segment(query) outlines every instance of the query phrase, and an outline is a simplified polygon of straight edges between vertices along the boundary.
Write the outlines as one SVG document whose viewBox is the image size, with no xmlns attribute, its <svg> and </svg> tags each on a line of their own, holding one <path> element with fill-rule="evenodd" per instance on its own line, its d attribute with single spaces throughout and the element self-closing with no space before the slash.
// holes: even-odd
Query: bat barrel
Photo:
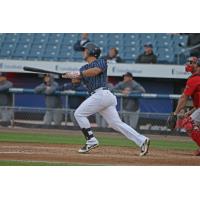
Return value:
<svg viewBox="0 0 200 200">
<path fill-rule="evenodd" d="M 36 68 L 25 66 L 24 65 L 23 70 L 26 71 L 38 73 L 41 73 L 46 74 L 47 73 L 59 75 L 62 75 L 64 73 L 47 70 L 41 69 L 40 68 Z"/>
</svg>

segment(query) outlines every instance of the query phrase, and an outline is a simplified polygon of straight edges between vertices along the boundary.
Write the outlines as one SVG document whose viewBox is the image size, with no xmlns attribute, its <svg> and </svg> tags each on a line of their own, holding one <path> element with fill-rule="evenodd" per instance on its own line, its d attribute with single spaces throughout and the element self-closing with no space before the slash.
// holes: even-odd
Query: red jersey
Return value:
<svg viewBox="0 0 200 200">
<path fill-rule="evenodd" d="M 196 73 L 189 77 L 189 79 L 187 81 L 186 86 L 184 92 L 185 95 L 193 97 L 192 98 L 194 107 L 199 108 L 200 106 L 200 73 Z"/>
</svg>

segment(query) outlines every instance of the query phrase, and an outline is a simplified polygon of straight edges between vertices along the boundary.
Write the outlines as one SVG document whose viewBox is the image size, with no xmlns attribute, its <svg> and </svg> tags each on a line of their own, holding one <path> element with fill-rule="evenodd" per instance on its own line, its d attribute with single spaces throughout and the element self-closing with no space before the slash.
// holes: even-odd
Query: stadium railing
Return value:
<svg viewBox="0 0 200 200">
<path fill-rule="evenodd" d="M 34 127 L 63 128 L 68 129 L 76 127 L 77 128 L 78 126 L 76 122 L 73 118 L 73 114 L 74 110 L 68 107 L 68 100 L 69 96 L 81 96 L 86 97 L 89 95 L 87 92 L 65 91 L 58 91 L 54 94 L 64 96 L 65 100 L 65 106 L 61 109 L 50 109 L 35 107 L 30 107 L 16 106 L 15 101 L 15 95 L 22 94 L 34 94 L 36 95 L 33 89 L 16 88 L 12 88 L 8 91 L 13 94 L 13 102 L 12 106 L 8 107 L 0 107 L 0 109 L 6 109 L 11 110 L 12 113 L 11 126 L 15 127 L 16 126 Z M 122 106 L 123 104 L 123 99 L 124 95 L 120 93 L 114 93 L 120 101 L 119 108 L 118 110 L 121 117 L 125 120 L 126 116 L 128 116 L 135 120 L 134 124 L 131 123 L 129 124 L 141 132 L 145 133 L 154 133 L 165 134 L 165 133 L 169 134 L 170 130 L 166 126 L 166 120 L 169 115 L 169 113 L 132 112 L 128 112 L 124 111 Z M 53 122 L 51 125 L 45 125 L 43 121 L 43 116 L 47 110 L 50 111 L 61 111 L 63 118 L 62 122 L 60 126 L 55 126 Z M 153 99 L 164 99 L 177 100 L 181 95 L 169 94 L 162 94 L 146 93 L 141 94 L 134 94 L 127 96 L 130 98 Z M 109 127 L 105 121 L 104 121 L 100 115 L 95 116 L 91 117 L 92 127 L 105 128 L 109 129 Z M 180 130 L 176 130 L 176 132 L 180 132 Z M 184 136 L 184 130 L 183 133 Z"/>
</svg>

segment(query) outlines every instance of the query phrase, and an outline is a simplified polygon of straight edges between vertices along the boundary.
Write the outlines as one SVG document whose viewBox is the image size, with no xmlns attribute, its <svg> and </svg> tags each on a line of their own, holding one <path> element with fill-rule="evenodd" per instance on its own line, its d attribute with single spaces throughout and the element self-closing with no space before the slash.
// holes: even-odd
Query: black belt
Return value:
<svg viewBox="0 0 200 200">
<path fill-rule="evenodd" d="M 100 89 L 104 90 L 108 90 L 108 88 L 106 87 L 101 87 L 94 90 L 94 91 L 90 93 L 90 95 L 95 94 L 95 90 L 102 88 Z"/>
</svg>

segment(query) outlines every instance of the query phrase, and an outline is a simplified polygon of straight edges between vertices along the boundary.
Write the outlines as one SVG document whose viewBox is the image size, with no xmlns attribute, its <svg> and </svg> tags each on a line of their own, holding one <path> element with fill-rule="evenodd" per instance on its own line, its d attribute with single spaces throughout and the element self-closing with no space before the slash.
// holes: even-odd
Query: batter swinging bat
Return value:
<svg viewBox="0 0 200 200">
<path fill-rule="evenodd" d="M 51 74 L 55 74 L 61 76 L 64 74 L 60 72 L 58 72 L 47 70 L 36 68 L 26 66 L 22 68 L 24 69 L 22 70 L 26 71 L 40 73 L 45 74 L 50 73 Z"/>
</svg>

